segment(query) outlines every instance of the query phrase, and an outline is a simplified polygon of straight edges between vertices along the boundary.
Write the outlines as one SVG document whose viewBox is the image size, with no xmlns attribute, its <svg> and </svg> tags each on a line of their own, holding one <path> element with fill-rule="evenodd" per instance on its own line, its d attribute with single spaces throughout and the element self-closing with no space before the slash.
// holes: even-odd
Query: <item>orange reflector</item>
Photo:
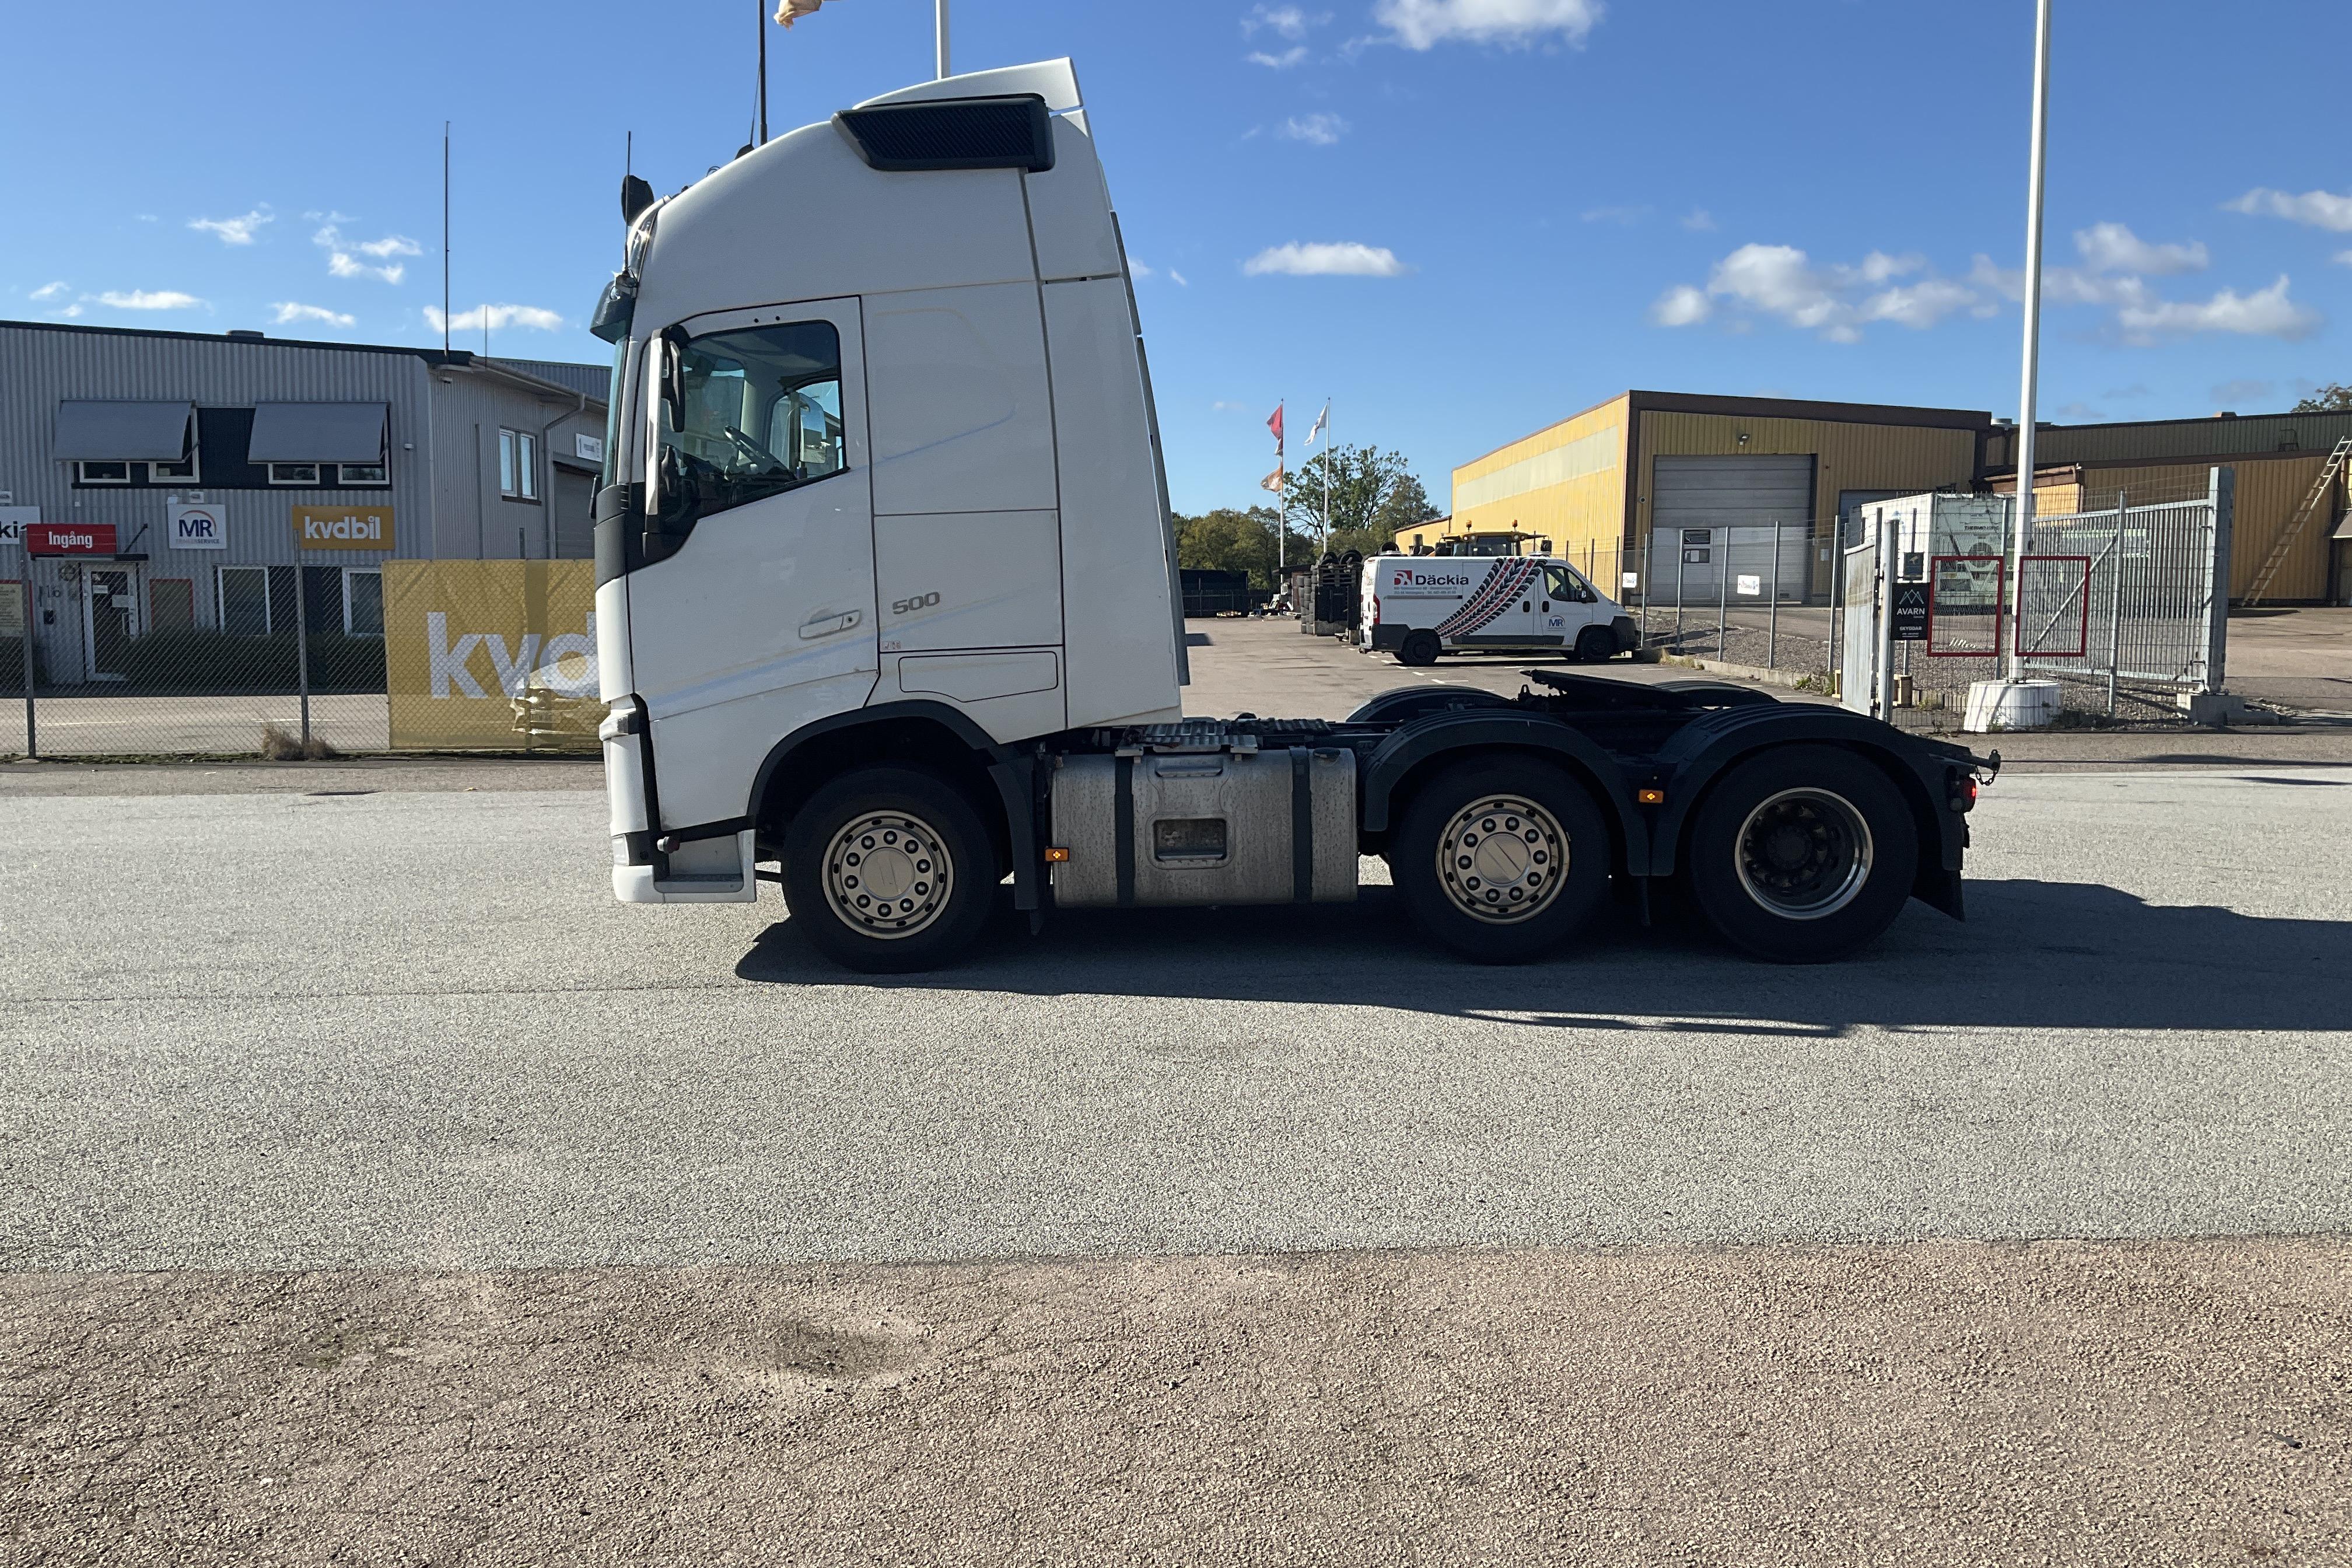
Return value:
<svg viewBox="0 0 2352 1568">
<path fill-rule="evenodd" d="M 1664 802 L 1665 795 L 1663 789 L 1653 787 L 1644 787 L 1637 790 L 1637 799 L 1640 804 L 1650 805 L 1661 805 Z"/>
<path fill-rule="evenodd" d="M 1049 864 L 1057 864 L 1067 863 L 1071 858 L 1071 851 L 1066 847 L 1049 847 L 1045 851 L 1045 861 Z"/>
</svg>

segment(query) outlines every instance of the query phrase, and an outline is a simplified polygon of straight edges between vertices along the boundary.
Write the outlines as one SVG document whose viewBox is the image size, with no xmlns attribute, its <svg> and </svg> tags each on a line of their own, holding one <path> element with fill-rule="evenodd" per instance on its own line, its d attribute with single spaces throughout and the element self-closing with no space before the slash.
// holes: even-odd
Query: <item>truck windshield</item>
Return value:
<svg viewBox="0 0 2352 1568">
<path fill-rule="evenodd" d="M 672 525 L 724 511 L 844 470 L 838 334 L 832 323 L 817 321 L 745 329 L 695 337 L 667 351 L 675 357 L 661 409 L 660 516 Z"/>
</svg>

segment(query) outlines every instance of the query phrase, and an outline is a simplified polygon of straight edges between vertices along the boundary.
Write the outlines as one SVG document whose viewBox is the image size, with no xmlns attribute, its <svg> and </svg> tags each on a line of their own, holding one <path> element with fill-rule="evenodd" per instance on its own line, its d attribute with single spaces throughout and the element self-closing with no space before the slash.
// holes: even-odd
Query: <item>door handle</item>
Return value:
<svg viewBox="0 0 2352 1568">
<path fill-rule="evenodd" d="M 838 634 L 855 628 L 862 620 L 862 611 L 853 609 L 840 612 L 822 612 L 803 622 L 797 631 L 802 640 L 811 640 Z"/>
</svg>

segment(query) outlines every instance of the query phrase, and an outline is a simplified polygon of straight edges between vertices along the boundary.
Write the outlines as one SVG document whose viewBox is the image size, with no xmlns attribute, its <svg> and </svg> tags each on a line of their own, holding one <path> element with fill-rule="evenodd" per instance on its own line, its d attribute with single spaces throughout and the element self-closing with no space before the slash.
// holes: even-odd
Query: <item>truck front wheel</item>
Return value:
<svg viewBox="0 0 2352 1568">
<path fill-rule="evenodd" d="M 1427 937 L 1464 956 L 1486 963 L 1521 963 L 1561 943 L 1590 921 L 1606 892 L 1612 853 L 1607 827 L 1590 792 L 1559 768 L 1530 757 L 1478 758 L 1451 766 L 1418 792 L 1404 812 L 1389 855 L 1394 879 L 1412 919 Z"/>
<path fill-rule="evenodd" d="M 987 829 L 962 794 L 935 774 L 906 767 L 872 767 L 844 774 L 821 786 L 793 817 L 785 840 L 784 891 L 793 925 L 823 953 L 849 968 L 870 973 L 902 973 L 939 967 L 953 961 L 976 939 L 991 913 L 999 876 Z"/>
<path fill-rule="evenodd" d="M 1875 939 L 1891 925 L 1909 896 L 1916 868 L 1916 828 L 1895 785 L 1870 761 L 1837 747 L 1789 746 L 1738 763 L 1715 786 L 1696 814 L 1687 845 L 1685 874 L 1695 901 L 1709 923 L 1731 944 L 1775 963 L 1813 963 L 1843 957 Z"/>
</svg>

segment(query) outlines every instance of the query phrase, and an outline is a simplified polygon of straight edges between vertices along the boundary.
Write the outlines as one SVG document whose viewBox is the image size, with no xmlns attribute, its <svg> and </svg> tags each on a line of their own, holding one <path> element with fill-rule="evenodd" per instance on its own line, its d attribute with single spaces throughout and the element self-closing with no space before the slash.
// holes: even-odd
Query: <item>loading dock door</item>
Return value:
<svg viewBox="0 0 2352 1568">
<path fill-rule="evenodd" d="M 1769 580 L 1772 569 L 1771 525 L 1781 523 L 1780 575 L 1783 600 L 1801 600 L 1811 579 L 1810 569 L 1815 458 L 1811 454 L 1731 457 L 1656 456 L 1652 483 L 1652 603 L 1672 603 L 1678 570 L 1685 600 L 1691 603 L 1714 604 L 1727 558 L 1733 574 Z"/>
</svg>

